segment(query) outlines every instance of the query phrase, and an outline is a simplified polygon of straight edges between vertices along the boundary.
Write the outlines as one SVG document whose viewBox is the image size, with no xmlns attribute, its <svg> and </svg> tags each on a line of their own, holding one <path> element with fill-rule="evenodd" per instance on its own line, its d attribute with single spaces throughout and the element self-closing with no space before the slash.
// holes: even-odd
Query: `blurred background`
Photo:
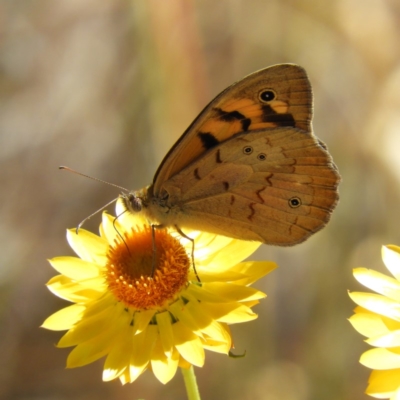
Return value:
<svg viewBox="0 0 400 400">
<path fill-rule="evenodd" d="M 1 235 L 0 272 L 0 399 L 186 399 L 181 373 L 164 386 L 148 371 L 131 385 L 121 386 L 120 382 L 101 382 L 102 361 L 77 369 L 65 370 L 65 359 L 70 350 L 54 348 L 62 333 L 38 329 L 47 316 L 68 304 L 49 293 L 44 284 L 55 274 L 45 259 L 60 255 L 73 255 L 65 239 L 65 229 L 75 227 L 80 221 L 118 195 L 117 189 L 57 169 L 63 164 L 90 175 L 134 190 L 149 184 L 164 155 L 211 98 L 233 82 L 254 71 L 278 63 L 297 63 L 307 70 L 314 89 L 315 101 L 314 131 L 327 144 L 344 180 L 340 186 L 341 201 L 327 227 L 303 244 L 290 248 L 261 247 L 252 259 L 277 261 L 279 268 L 255 285 L 269 296 L 254 309 L 260 315 L 256 321 L 232 327 L 237 353 L 247 352 L 246 358 L 234 359 L 207 352 L 205 368 L 196 368 L 202 399 L 357 400 L 371 398 L 364 394 L 370 371 L 357 362 L 362 352 L 369 349 L 347 320 L 355 306 L 350 300 L 346 290 L 365 290 L 352 278 L 352 268 L 363 266 L 385 272 L 380 256 L 381 244 L 400 244 L 400 5 L 398 0 L 339 0 L 325 3 L 317 0 L 237 0 L 100 1 L 4 1 L 0 2 L 0 121 Z M 100 215 L 89 221 L 84 228 L 97 232 Z"/>
</svg>

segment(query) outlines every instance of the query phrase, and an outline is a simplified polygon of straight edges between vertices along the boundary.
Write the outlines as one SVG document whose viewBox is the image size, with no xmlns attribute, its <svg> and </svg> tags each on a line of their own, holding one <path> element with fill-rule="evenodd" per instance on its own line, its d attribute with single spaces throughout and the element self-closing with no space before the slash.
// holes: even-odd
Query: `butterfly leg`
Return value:
<svg viewBox="0 0 400 400">
<path fill-rule="evenodd" d="M 157 229 L 163 228 L 163 225 L 156 225 L 152 224 L 151 226 L 152 234 L 152 269 L 151 276 L 153 279 L 156 267 L 156 258 L 157 250 L 156 246 L 155 229 L 159 228 Z"/>
<path fill-rule="evenodd" d="M 124 212 L 114 218 L 113 223 L 113 227 L 116 232 L 121 239 L 125 245 L 129 254 L 131 255 L 130 249 L 129 248 L 123 237 L 116 227 L 115 224 L 117 220 L 125 211 Z"/>
<path fill-rule="evenodd" d="M 192 260 L 193 269 L 195 273 L 196 277 L 199 282 L 201 282 L 196 270 L 194 258 L 194 239 L 193 239 L 188 236 L 176 225 L 175 224 L 175 228 L 180 235 L 191 242 L 192 246 L 191 256 Z"/>
</svg>

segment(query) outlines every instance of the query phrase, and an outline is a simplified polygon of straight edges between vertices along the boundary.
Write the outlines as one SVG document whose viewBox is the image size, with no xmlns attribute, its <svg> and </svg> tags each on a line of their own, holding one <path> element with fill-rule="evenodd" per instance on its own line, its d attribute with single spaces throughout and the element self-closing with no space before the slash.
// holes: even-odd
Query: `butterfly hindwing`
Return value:
<svg viewBox="0 0 400 400">
<path fill-rule="evenodd" d="M 256 240 L 272 244 L 285 245 L 295 244 L 302 241 L 325 225 L 338 199 L 337 189 L 338 174 L 329 154 L 316 138 L 300 129 L 288 127 L 262 130 L 250 133 L 240 134 L 211 149 L 203 156 L 166 182 L 164 186 L 170 196 L 169 202 L 179 208 L 179 215 L 175 217 L 179 226 L 214 232 L 247 240 Z"/>
</svg>

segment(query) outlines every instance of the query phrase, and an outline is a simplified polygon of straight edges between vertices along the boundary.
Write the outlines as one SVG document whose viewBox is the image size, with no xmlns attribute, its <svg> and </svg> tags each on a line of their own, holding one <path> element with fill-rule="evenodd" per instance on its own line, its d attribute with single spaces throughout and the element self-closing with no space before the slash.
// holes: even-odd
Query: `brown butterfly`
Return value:
<svg viewBox="0 0 400 400">
<path fill-rule="evenodd" d="M 258 241 L 275 245 L 293 245 L 301 242 L 325 226 L 338 201 L 338 185 L 341 177 L 326 147 L 313 133 L 311 125 L 313 103 L 311 86 L 304 69 L 296 65 L 280 64 L 258 71 L 230 86 L 209 103 L 167 154 L 158 169 L 150 186 L 123 196 L 126 207 L 132 212 L 140 212 L 153 224 L 165 227 L 174 227 L 179 231 L 185 228 L 210 232 L 244 240 Z"/>
</svg>

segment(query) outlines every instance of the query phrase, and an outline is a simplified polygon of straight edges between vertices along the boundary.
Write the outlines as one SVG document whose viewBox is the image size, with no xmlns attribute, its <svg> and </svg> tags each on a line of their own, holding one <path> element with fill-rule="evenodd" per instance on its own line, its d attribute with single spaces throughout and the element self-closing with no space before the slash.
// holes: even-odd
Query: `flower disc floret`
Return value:
<svg viewBox="0 0 400 400">
<path fill-rule="evenodd" d="M 125 234 L 123 239 L 115 239 L 115 244 L 111 246 L 107 255 L 106 278 L 109 289 L 117 299 L 126 305 L 141 310 L 152 308 L 163 307 L 166 303 L 174 301 L 177 295 L 188 282 L 188 274 L 190 263 L 186 250 L 179 241 L 168 233 L 165 229 L 152 231 L 152 227 L 146 226 L 137 231 L 132 228 L 131 232 Z"/>
</svg>

